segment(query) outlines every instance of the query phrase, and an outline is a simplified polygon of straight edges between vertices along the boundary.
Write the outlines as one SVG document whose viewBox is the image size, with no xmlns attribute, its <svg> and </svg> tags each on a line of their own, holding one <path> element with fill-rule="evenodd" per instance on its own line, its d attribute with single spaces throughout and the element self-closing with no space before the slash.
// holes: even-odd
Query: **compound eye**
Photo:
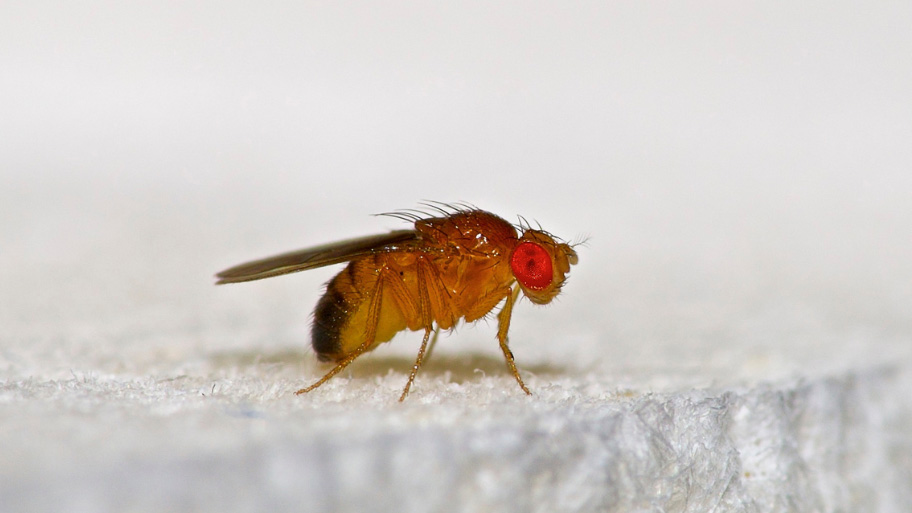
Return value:
<svg viewBox="0 0 912 513">
<path fill-rule="evenodd" d="M 550 285 L 553 279 L 552 261 L 548 252 L 539 244 L 532 242 L 523 242 L 516 247 L 511 257 L 510 263 L 514 276 L 524 287 L 535 290 L 541 290 Z"/>
</svg>

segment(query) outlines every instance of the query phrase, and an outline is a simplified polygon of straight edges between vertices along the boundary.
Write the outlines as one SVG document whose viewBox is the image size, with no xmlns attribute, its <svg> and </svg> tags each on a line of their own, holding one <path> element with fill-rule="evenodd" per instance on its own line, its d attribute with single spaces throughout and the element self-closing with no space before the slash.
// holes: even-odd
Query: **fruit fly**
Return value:
<svg viewBox="0 0 912 513">
<path fill-rule="evenodd" d="M 461 319 L 468 323 L 484 318 L 500 303 L 504 303 L 498 315 L 497 338 L 509 369 L 523 391 L 531 395 L 518 372 L 507 338 L 512 312 L 521 292 L 535 304 L 547 304 L 560 293 L 571 265 L 579 261 L 572 247 L 544 231 L 533 229 L 522 219 L 518 229 L 500 217 L 472 206 L 426 203 L 435 213 L 412 210 L 399 211 L 385 214 L 412 223 L 414 228 L 338 242 L 278 255 L 232 267 L 217 274 L 217 284 L 245 282 L 341 263 L 348 265 L 329 282 L 314 311 L 312 329 L 312 346 L 321 361 L 334 362 L 335 366 L 318 381 L 296 392 L 300 394 L 312 391 L 340 372 L 361 355 L 403 330 L 425 331 L 417 357 L 399 400 L 405 399 L 425 356 L 433 329 L 453 329 Z"/>
</svg>

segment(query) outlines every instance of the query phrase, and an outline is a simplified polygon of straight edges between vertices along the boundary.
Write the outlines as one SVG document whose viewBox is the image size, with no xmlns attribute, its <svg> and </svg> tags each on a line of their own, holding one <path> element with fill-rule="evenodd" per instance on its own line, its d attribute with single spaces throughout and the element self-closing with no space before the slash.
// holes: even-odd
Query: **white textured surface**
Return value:
<svg viewBox="0 0 912 513">
<path fill-rule="evenodd" d="M 445 511 L 455 508 L 470 511 L 899 511 L 910 502 L 908 416 L 897 412 L 896 388 L 910 384 L 894 374 L 867 373 L 836 378 L 730 390 L 651 394 L 599 392 L 610 386 L 595 379 L 563 379 L 540 388 L 534 401 L 520 401 L 500 393 L 506 381 L 432 391 L 404 406 L 381 405 L 372 387 L 352 386 L 327 393 L 335 400 L 292 403 L 279 393 L 293 390 L 248 377 L 224 382 L 186 378 L 169 381 L 108 382 L 98 379 L 79 379 L 51 386 L 25 385 L 15 395 L 18 413 L 32 423 L 26 432 L 4 424 L 5 463 L 16 462 L 17 472 L 8 472 L 1 489 L 7 510 L 92 511 L 163 510 Z M 395 394 L 395 386 L 385 386 L 386 399 Z"/>
<path fill-rule="evenodd" d="M 0 373 L 0 511 L 665 511 L 912 511 L 912 242 L 912 103 L 912 8 L 905 3 L 803 5 L 651 4 L 556 7 L 528 4 L 355 7 L 320 5 L 250 7 L 220 3 L 72 6 L 33 3 L 3 7 L 0 15 Z M 524 397 L 504 368 L 490 321 L 443 336 L 405 404 L 395 403 L 421 337 L 403 334 L 306 398 L 289 394 L 321 375 L 307 347 L 308 315 L 332 269 L 242 285 L 213 288 L 212 273 L 248 258 L 401 226 L 367 214 L 414 206 L 422 198 L 470 201 L 509 218 L 520 213 L 567 239 L 590 236 L 560 300 L 545 308 L 519 303 L 511 331 L 512 348 L 534 396 Z"/>
</svg>

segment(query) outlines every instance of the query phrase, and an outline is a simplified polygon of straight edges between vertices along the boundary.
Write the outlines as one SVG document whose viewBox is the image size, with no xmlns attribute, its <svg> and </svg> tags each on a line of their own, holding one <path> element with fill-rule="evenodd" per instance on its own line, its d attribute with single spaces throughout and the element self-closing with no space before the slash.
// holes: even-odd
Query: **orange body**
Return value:
<svg viewBox="0 0 912 513">
<path fill-rule="evenodd" d="M 514 228 L 501 218 L 483 211 L 468 211 L 442 218 L 433 218 L 416 222 L 415 227 L 421 237 L 422 244 L 408 244 L 355 259 L 327 285 L 327 290 L 314 311 L 313 346 L 320 358 L 336 361 L 343 359 L 363 343 L 371 300 L 374 294 L 380 294 L 376 333 L 369 350 L 405 329 L 424 330 L 432 327 L 432 323 L 444 330 L 453 328 L 460 319 L 471 322 L 483 317 L 510 294 L 514 279 L 508 259 L 518 239 Z M 422 297 L 426 297 L 427 312 L 421 312 Z"/>
<path fill-rule="evenodd" d="M 315 309 L 312 330 L 312 344 L 320 360 L 336 362 L 336 367 L 320 380 L 299 393 L 310 391 L 325 382 L 361 354 L 388 340 L 404 329 L 425 331 L 421 349 L 401 399 L 406 396 L 425 352 L 430 333 L 434 328 L 451 329 L 461 320 L 472 322 L 484 317 L 500 303 L 506 302 L 499 315 L 498 338 L 508 364 L 523 390 L 529 392 L 521 380 L 507 345 L 507 334 L 513 304 L 521 291 L 535 303 L 547 303 L 559 293 L 571 264 L 577 261 L 576 253 L 570 246 L 539 230 L 526 229 L 520 236 L 512 224 L 495 215 L 478 209 L 451 207 L 439 217 L 422 217 L 409 213 L 390 214 L 414 222 L 414 230 L 406 230 L 300 251 L 245 264 L 222 272 L 219 283 L 246 281 L 347 261 L 347 267 L 331 280 Z"/>
</svg>

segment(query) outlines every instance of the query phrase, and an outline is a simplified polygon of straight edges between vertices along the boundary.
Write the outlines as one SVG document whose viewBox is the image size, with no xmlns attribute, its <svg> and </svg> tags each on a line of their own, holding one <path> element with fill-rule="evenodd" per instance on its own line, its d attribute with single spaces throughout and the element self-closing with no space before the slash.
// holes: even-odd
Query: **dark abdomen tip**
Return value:
<svg viewBox="0 0 912 513">
<path fill-rule="evenodd" d="M 321 361 L 335 361 L 343 357 L 341 343 L 341 332 L 350 315 L 344 296 L 330 282 L 325 293 L 315 307 L 312 328 L 312 346 Z"/>
</svg>

